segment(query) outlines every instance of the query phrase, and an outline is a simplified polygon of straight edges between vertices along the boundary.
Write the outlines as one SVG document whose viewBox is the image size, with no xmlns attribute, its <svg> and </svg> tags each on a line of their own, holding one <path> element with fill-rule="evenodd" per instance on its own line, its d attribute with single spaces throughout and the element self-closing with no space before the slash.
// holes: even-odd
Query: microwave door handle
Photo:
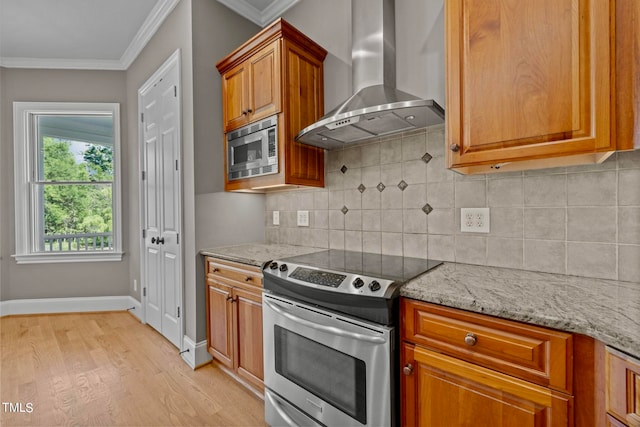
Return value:
<svg viewBox="0 0 640 427">
<path fill-rule="evenodd" d="M 313 329 L 339 336 L 373 343 L 385 343 L 386 339 L 382 337 L 376 337 L 348 331 L 345 331 L 335 327 L 317 324 L 294 315 L 282 309 L 269 301 L 263 301 L 266 305 L 278 314 L 298 323 L 302 324 Z"/>
</svg>

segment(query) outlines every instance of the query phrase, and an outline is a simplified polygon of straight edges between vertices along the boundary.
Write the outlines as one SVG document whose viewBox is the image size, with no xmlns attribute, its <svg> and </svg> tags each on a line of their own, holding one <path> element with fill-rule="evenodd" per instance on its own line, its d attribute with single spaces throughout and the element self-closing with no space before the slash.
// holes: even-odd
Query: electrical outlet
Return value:
<svg viewBox="0 0 640 427">
<path fill-rule="evenodd" d="M 279 219 L 279 211 L 273 211 L 273 219 L 272 221 L 273 225 L 278 225 L 280 224 Z"/>
<path fill-rule="evenodd" d="M 461 208 L 461 232 L 465 232 L 490 233 L 490 208 Z"/>
<path fill-rule="evenodd" d="M 297 225 L 300 226 L 304 226 L 308 227 L 309 225 L 309 213 L 308 209 L 303 211 L 299 210 L 298 212 L 297 210 Z"/>
</svg>

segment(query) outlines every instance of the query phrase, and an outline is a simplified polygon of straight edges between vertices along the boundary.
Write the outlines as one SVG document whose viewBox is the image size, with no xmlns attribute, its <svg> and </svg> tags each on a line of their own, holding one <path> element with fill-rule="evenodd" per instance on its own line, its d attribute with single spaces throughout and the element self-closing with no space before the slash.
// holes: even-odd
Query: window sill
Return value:
<svg viewBox="0 0 640 427">
<path fill-rule="evenodd" d="M 124 254 L 123 252 L 111 252 L 107 253 L 101 252 L 85 252 L 81 253 L 44 253 L 18 254 L 12 255 L 18 264 L 64 263 L 91 262 L 106 262 L 121 261 Z"/>
</svg>

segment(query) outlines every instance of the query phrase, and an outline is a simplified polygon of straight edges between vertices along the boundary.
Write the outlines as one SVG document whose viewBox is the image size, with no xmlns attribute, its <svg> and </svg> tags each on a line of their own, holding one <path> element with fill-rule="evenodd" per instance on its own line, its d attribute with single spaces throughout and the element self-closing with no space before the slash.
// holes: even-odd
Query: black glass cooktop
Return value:
<svg viewBox="0 0 640 427">
<path fill-rule="evenodd" d="M 295 263 L 317 268 L 362 275 L 395 281 L 401 283 L 408 281 L 441 264 L 443 261 L 397 256 L 376 254 L 363 252 L 336 250 L 328 250 L 282 259 L 277 261 Z"/>
</svg>

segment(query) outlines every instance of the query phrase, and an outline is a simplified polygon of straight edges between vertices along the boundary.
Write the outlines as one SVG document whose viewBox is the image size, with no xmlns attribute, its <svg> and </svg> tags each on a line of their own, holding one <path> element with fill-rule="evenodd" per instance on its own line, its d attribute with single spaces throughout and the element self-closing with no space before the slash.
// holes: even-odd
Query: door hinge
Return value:
<svg viewBox="0 0 640 427">
<path fill-rule="evenodd" d="M 179 242 L 179 234 L 176 234 L 176 244 L 179 244 L 180 240 Z"/>
<path fill-rule="evenodd" d="M 144 113 L 141 113 L 141 122 L 144 122 Z"/>
<path fill-rule="evenodd" d="M 146 297 L 146 287 L 143 287 L 143 297 Z"/>
<path fill-rule="evenodd" d="M 177 97 L 177 86 L 174 85 L 174 97 Z"/>
<path fill-rule="evenodd" d="M 142 237 L 145 238 L 146 238 L 146 229 L 142 229 Z"/>
<path fill-rule="evenodd" d="M 142 180 L 145 180 L 146 178 L 146 172 L 144 171 L 141 172 L 142 176 Z"/>
<path fill-rule="evenodd" d="M 175 168 L 177 172 L 178 170 L 178 161 L 176 158 L 175 163 Z"/>
<path fill-rule="evenodd" d="M 180 318 L 180 308 L 178 305 L 177 310 L 177 318 Z"/>
</svg>

